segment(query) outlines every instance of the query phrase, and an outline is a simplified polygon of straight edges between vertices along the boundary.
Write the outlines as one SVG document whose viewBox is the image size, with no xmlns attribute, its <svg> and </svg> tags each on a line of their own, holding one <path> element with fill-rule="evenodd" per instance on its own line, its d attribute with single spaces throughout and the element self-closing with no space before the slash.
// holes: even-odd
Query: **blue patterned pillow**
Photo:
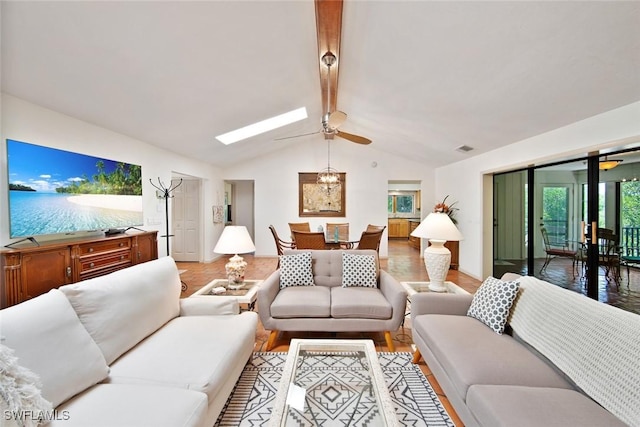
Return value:
<svg viewBox="0 0 640 427">
<path fill-rule="evenodd" d="M 311 252 L 304 252 L 299 254 L 283 255 L 280 256 L 280 290 L 286 287 L 299 286 L 315 286 L 312 270 L 312 259 Z"/>
<path fill-rule="evenodd" d="M 342 264 L 343 268 L 342 275 L 342 287 L 350 287 L 354 286 L 361 287 L 377 287 L 377 275 L 375 255 L 359 255 L 342 252 Z"/>
<path fill-rule="evenodd" d="M 517 295 L 519 287 L 519 282 L 513 281 L 506 282 L 489 276 L 482 284 L 474 295 L 471 305 L 467 313 L 468 316 L 475 318 L 488 326 L 497 333 L 502 335 L 506 324 L 510 309 Z"/>
</svg>

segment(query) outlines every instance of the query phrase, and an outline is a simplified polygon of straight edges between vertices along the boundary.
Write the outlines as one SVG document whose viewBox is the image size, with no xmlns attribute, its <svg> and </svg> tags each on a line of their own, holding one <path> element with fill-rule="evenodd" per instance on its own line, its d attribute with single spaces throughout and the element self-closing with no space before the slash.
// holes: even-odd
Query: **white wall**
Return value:
<svg viewBox="0 0 640 427">
<path fill-rule="evenodd" d="M 255 240 L 257 256 L 275 256 L 277 252 L 268 226 L 273 224 L 282 239 L 289 240 L 289 222 L 309 221 L 313 231 L 327 222 L 350 222 L 350 238 L 357 240 L 368 224 L 387 225 L 388 180 L 408 180 L 421 181 L 423 201 L 434 199 L 433 170 L 415 162 L 376 150 L 375 141 L 367 147 L 337 138 L 331 144 L 331 166 L 341 172 L 346 172 L 346 218 L 298 217 L 298 172 L 317 172 L 327 166 L 327 144 L 319 134 L 313 137 L 303 138 L 279 152 L 231 167 L 223 172 L 227 180 L 255 180 Z M 380 251 L 381 258 L 389 255 L 385 231 Z M 273 141 L 264 141 L 265 144 L 278 144 Z M 371 164 L 375 161 L 377 166 Z"/>
<path fill-rule="evenodd" d="M 622 148 L 640 145 L 640 101 L 549 132 L 510 145 L 472 158 L 439 168 L 435 172 L 435 186 L 437 194 L 449 194 L 452 201 L 458 200 L 458 226 L 465 239 L 460 244 L 460 270 L 477 278 L 481 279 L 491 274 L 492 254 L 492 173 L 510 170 L 533 164 L 543 164 L 552 160 L 571 158 L 604 148 Z M 473 146 L 473 140 L 467 144 Z"/>
<path fill-rule="evenodd" d="M 7 94 L 3 93 L 1 101 L 2 111 L 2 122 L 0 152 L 0 244 L 4 245 L 10 242 L 8 216 L 8 192 L 5 139 L 11 139 L 141 165 L 143 177 L 143 207 L 145 224 L 143 228 L 147 230 L 160 230 L 159 236 L 165 234 L 164 220 L 165 216 L 164 201 L 156 198 L 154 189 L 149 182 L 150 177 L 157 183 L 158 176 L 166 185 L 170 183 L 173 171 L 201 178 L 203 182 L 203 203 L 202 228 L 204 235 L 202 252 L 205 262 L 215 258 L 212 249 L 222 231 L 222 224 L 213 225 L 211 208 L 215 203 L 215 194 L 224 194 L 223 181 L 219 170 L 211 165 L 184 157 L 178 154 L 157 148 L 149 144 L 38 106 Z M 159 255 L 163 257 L 166 253 L 166 240 L 158 237 Z"/>
</svg>

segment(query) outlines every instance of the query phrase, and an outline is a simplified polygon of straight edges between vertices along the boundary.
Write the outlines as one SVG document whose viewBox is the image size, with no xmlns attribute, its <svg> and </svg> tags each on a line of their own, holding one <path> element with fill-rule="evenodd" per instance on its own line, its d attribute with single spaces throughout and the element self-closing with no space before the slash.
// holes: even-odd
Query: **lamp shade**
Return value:
<svg viewBox="0 0 640 427">
<path fill-rule="evenodd" d="M 411 236 L 429 239 L 448 241 L 456 241 L 463 240 L 463 236 L 446 213 L 432 212 L 427 215 L 411 234 Z"/>
<path fill-rule="evenodd" d="M 226 226 L 223 231 L 214 249 L 214 253 L 227 254 L 238 254 L 254 252 L 255 250 L 255 246 L 245 226 Z"/>
</svg>

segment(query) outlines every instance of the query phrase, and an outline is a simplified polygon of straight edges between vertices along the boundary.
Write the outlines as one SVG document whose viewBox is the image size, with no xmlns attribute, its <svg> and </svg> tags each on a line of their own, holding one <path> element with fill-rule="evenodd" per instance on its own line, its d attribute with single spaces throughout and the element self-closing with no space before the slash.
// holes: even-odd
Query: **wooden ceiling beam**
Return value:
<svg viewBox="0 0 640 427">
<path fill-rule="evenodd" d="M 337 99 L 337 94 L 340 57 L 340 48 L 343 4 L 343 0 L 315 0 L 318 53 L 318 58 L 322 98 L 322 109 L 323 113 L 332 112 L 336 111 Z M 331 72 L 329 76 L 328 68 L 323 62 L 321 58 L 326 52 L 332 52 L 337 59 L 335 63 L 331 68 Z M 329 101 L 329 109 L 327 112 L 327 105 L 328 87 L 330 88 Z M 329 77 L 331 80 L 329 86 Z"/>
</svg>

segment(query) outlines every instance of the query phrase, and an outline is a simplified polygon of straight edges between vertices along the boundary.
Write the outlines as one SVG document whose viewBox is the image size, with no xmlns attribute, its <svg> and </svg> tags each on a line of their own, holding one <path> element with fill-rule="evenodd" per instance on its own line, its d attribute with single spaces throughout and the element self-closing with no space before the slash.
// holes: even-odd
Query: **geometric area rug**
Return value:
<svg viewBox="0 0 640 427">
<path fill-rule="evenodd" d="M 239 426 L 243 427 L 266 426 L 269 421 L 271 410 L 278 388 L 287 355 L 287 352 L 254 352 L 244 369 L 233 391 L 214 426 L 219 427 Z M 410 352 L 399 353 L 381 352 L 377 354 L 396 413 L 400 425 L 416 427 L 423 426 L 438 426 L 455 427 L 453 423 L 428 381 L 418 366 L 411 363 L 413 356 Z M 351 425 L 367 425 L 365 422 Z M 330 426 L 335 424 L 327 423 L 322 426 Z"/>
</svg>

